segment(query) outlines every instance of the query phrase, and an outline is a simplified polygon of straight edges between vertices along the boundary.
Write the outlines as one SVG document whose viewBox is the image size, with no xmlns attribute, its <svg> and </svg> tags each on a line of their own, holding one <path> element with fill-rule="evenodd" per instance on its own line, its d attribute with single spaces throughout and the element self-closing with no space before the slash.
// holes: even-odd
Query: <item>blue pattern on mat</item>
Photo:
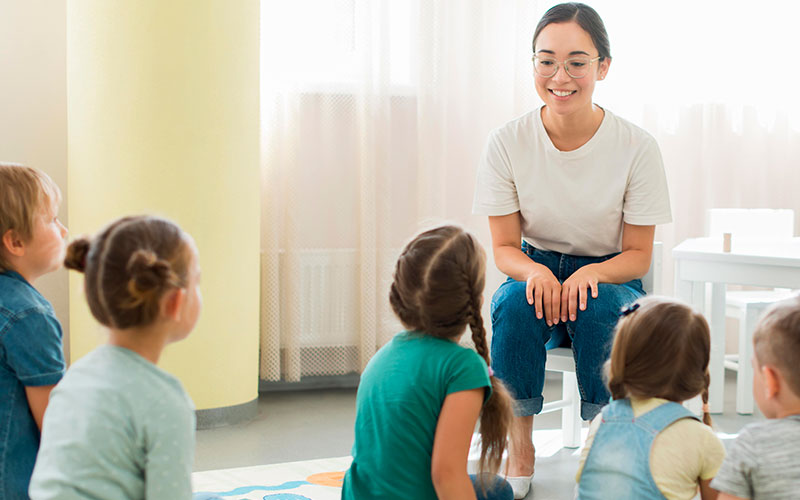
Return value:
<svg viewBox="0 0 800 500">
<path fill-rule="evenodd" d="M 308 497 L 300 495 L 288 493 L 282 493 L 278 494 L 267 495 L 263 497 L 263 500 L 312 500 Z"/>
<path fill-rule="evenodd" d="M 274 491 L 297 488 L 304 485 L 310 485 L 311 483 L 304 481 L 289 481 L 280 485 L 272 486 L 257 485 L 241 487 L 225 492 L 198 492 L 194 494 L 204 493 L 205 494 L 223 496 L 221 497 L 230 496 L 243 495 L 257 490 Z M 275 500 L 297 500 L 306 499 L 306 497 L 292 494 L 279 494 L 277 495 L 268 495 L 263 498 L 269 498 Z"/>
</svg>

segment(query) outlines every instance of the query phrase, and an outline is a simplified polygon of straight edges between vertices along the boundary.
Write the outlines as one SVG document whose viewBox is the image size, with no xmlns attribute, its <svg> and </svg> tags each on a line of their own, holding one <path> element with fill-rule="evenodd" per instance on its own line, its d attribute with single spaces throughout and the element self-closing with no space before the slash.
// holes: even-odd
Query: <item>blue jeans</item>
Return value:
<svg viewBox="0 0 800 500">
<path fill-rule="evenodd" d="M 487 475 L 486 484 L 486 492 L 483 491 L 476 475 L 470 474 L 470 478 L 472 481 L 476 494 L 478 500 L 513 500 L 513 491 L 510 484 L 504 479 L 498 476 L 491 477 Z"/>
<path fill-rule="evenodd" d="M 548 326 L 545 318 L 537 319 L 534 306 L 528 304 L 525 292 L 526 283 L 508 278 L 493 295 L 491 313 L 493 333 L 491 349 L 492 365 L 496 374 L 507 386 L 516 400 L 515 411 L 516 416 L 528 416 L 540 413 L 543 405 L 542 393 L 547 349 L 571 344 L 576 362 L 577 376 L 581 397 L 581 418 L 591 420 L 608 401 L 610 396 L 603 380 L 602 367 L 609 356 L 620 309 L 645 295 L 640 279 L 636 279 L 620 285 L 605 283 L 598 284 L 598 297 L 593 299 L 589 293 L 585 311 L 578 311 L 576 320 Z M 523 241 L 522 251 L 535 262 L 547 266 L 561 283 L 578 269 L 586 265 L 607 260 L 618 254 L 599 257 L 582 257 L 536 249 Z"/>
</svg>

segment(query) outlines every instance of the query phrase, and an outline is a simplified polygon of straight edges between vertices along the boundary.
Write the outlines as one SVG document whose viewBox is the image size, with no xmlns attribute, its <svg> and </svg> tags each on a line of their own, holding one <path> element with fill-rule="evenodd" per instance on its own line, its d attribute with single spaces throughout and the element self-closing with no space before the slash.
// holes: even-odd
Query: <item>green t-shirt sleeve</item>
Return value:
<svg viewBox="0 0 800 500">
<path fill-rule="evenodd" d="M 146 493 L 145 498 L 188 499 L 192 497 L 191 476 L 194 454 L 194 417 L 190 408 L 167 400 L 164 405 L 149 411 L 146 426 L 146 462 L 145 469 Z"/>
<path fill-rule="evenodd" d="M 446 394 L 485 387 L 487 389 L 484 394 L 484 402 L 491 396 L 491 383 L 488 372 L 488 368 L 484 360 L 473 350 L 459 346 L 457 353 L 450 357 L 446 366 L 448 372 L 446 390 Z"/>
</svg>

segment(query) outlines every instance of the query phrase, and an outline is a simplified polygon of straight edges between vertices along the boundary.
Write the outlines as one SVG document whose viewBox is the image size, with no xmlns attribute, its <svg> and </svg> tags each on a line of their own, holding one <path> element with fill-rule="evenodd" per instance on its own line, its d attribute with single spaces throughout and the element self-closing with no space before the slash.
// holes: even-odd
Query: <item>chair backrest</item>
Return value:
<svg viewBox="0 0 800 500">
<path fill-rule="evenodd" d="M 794 211 L 790 209 L 730 209 L 714 208 L 707 211 L 706 227 L 708 237 L 721 237 L 725 233 L 731 233 L 733 241 L 774 241 L 792 238 L 794 233 Z"/>
<path fill-rule="evenodd" d="M 663 244 L 660 242 L 654 242 L 651 260 L 651 264 L 649 270 L 645 276 L 641 279 L 644 291 L 649 295 L 662 293 L 662 274 Z"/>
</svg>

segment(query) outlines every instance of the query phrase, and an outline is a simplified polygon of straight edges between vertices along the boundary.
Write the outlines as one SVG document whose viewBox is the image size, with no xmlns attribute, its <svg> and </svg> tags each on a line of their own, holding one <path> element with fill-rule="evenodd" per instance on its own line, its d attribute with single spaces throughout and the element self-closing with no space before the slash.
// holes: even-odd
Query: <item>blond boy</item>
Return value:
<svg viewBox="0 0 800 500">
<path fill-rule="evenodd" d="M 753 392 L 756 403 L 768 420 L 746 426 L 732 446 L 726 459 L 711 486 L 720 491 L 719 500 L 754 499 L 796 499 L 800 497 L 800 296 L 777 303 L 768 310 L 758 324 L 754 333 L 754 355 L 752 360 L 754 372 Z"/>
<path fill-rule="evenodd" d="M 62 330 L 51 305 L 32 285 L 36 279 L 59 268 L 64 257 L 66 229 L 57 218 L 60 195 L 59 189 L 48 176 L 39 170 L 19 165 L 0 163 L 0 499 L 25 499 L 39 444 L 41 423 L 51 389 L 63 376 L 65 368 L 62 346 Z"/>
</svg>

